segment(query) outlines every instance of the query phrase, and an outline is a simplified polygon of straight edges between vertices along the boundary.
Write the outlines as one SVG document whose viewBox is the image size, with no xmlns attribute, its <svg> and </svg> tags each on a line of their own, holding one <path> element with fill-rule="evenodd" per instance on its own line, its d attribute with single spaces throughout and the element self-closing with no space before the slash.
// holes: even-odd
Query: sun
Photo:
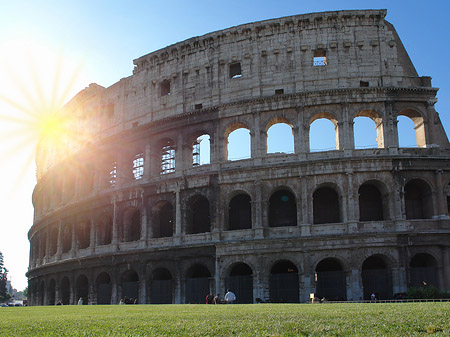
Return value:
<svg viewBox="0 0 450 337">
<path fill-rule="evenodd" d="M 77 124 L 73 117 L 64 112 L 63 106 L 75 92 L 75 87 L 80 85 L 79 79 L 83 63 L 81 61 L 76 66 L 61 52 L 53 52 L 48 47 L 27 42 L 14 44 L 5 49 L 10 51 L 0 56 L 0 76 L 3 80 L 0 86 L 0 158 L 10 158 L 20 156 L 22 162 L 25 155 L 27 159 L 27 166 L 32 166 L 34 161 L 44 172 L 46 165 L 53 161 L 55 156 L 68 155 L 67 150 L 82 131 L 75 128 Z M 36 157 L 36 149 L 39 145 L 39 155 Z"/>
</svg>

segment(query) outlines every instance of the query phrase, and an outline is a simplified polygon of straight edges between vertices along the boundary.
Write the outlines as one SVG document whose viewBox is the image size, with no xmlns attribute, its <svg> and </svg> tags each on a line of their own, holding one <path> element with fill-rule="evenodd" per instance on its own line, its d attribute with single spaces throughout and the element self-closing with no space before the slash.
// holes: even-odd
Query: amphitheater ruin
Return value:
<svg viewBox="0 0 450 337">
<path fill-rule="evenodd" d="M 133 298 L 139 303 L 204 303 L 207 293 L 222 294 L 230 287 L 237 295 L 237 303 L 276 302 L 308 302 L 311 295 L 330 300 L 367 300 L 374 291 L 378 299 L 390 299 L 413 286 L 434 286 L 450 291 L 450 145 L 435 107 L 437 88 L 432 87 L 430 77 L 419 77 L 394 27 L 385 20 L 386 10 L 351 10 L 297 15 L 241 25 L 182 41 L 134 60 L 134 73 L 107 88 L 92 83 L 64 106 L 60 114 L 69 118 L 70 139 L 57 144 L 42 140 L 37 149 L 37 184 L 33 192 L 34 222 L 30 230 L 29 301 L 31 305 L 75 304 L 80 297 L 85 304 L 116 304 L 123 298 Z M 331 124 L 336 148 L 317 152 L 311 146 L 313 126 L 321 120 Z M 354 141 L 359 118 L 371 122 L 374 132 L 373 147 L 362 148 Z M 415 147 L 401 147 L 398 123 L 401 117 L 411 122 L 416 141 Z M 288 147 L 280 152 L 269 147 L 276 127 L 282 127 L 275 139 Z M 230 151 L 233 145 L 242 151 L 233 157 Z M 238 131 L 244 138 L 233 138 Z"/>
</svg>

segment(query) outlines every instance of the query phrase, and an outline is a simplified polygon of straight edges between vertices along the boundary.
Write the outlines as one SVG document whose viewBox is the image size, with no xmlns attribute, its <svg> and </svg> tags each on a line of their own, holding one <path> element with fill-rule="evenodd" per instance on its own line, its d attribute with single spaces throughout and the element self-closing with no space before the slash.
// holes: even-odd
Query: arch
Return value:
<svg viewBox="0 0 450 337">
<path fill-rule="evenodd" d="M 173 302 L 174 283 L 173 278 L 169 270 L 165 268 L 157 268 L 152 272 L 151 277 L 149 284 L 149 296 L 150 294 L 149 302 L 152 304 L 172 304 Z"/>
<path fill-rule="evenodd" d="M 56 254 L 57 253 L 58 237 L 58 229 L 56 226 L 52 226 L 50 229 L 49 234 L 49 255 L 52 256 Z"/>
<path fill-rule="evenodd" d="M 198 195 L 191 198 L 189 202 L 188 218 L 186 234 L 194 234 L 201 233 L 210 232 L 211 223 L 210 214 L 210 204 L 207 198 L 201 195 Z"/>
<path fill-rule="evenodd" d="M 226 160 L 233 161 L 251 158 L 251 141 L 250 130 L 245 124 L 239 123 L 235 123 L 228 127 L 225 133 L 226 144 L 225 149 L 226 149 L 225 154 Z"/>
<path fill-rule="evenodd" d="M 121 299 L 123 299 L 125 304 L 133 304 L 135 300 L 139 299 L 139 281 L 140 279 L 138 273 L 134 269 L 130 269 L 125 271 L 121 274 L 120 282 L 121 290 Z"/>
<path fill-rule="evenodd" d="M 230 289 L 235 293 L 236 297 L 236 303 L 253 303 L 253 270 L 246 264 L 241 262 L 233 265 L 225 281 L 225 288 Z"/>
<path fill-rule="evenodd" d="M 289 154 L 294 153 L 294 137 L 292 125 L 287 123 L 283 121 L 275 121 L 267 130 L 267 138 L 266 143 L 267 153 L 284 153 Z"/>
<path fill-rule="evenodd" d="M 75 284 L 75 300 L 77 301 L 81 298 L 83 302 L 83 305 L 87 305 L 89 302 L 89 282 L 87 276 L 83 274 L 82 274 L 78 276 L 78 277 Z"/>
<path fill-rule="evenodd" d="M 363 292 L 364 300 L 371 300 L 371 294 L 374 293 L 377 299 L 382 300 L 393 299 L 392 283 L 391 270 L 388 265 L 385 261 L 387 260 L 384 256 L 380 255 L 373 255 L 364 260 L 362 267 L 362 272 Z"/>
<path fill-rule="evenodd" d="M 204 165 L 210 164 L 210 136 L 207 134 L 202 134 L 195 139 L 192 146 L 193 164 L 194 167 Z"/>
<path fill-rule="evenodd" d="M 412 179 L 406 183 L 404 189 L 405 211 L 406 215 L 406 219 L 428 219 L 432 218 L 433 212 L 432 191 L 428 183 L 421 179 Z"/>
<path fill-rule="evenodd" d="M 357 114 L 353 120 L 353 134 L 355 145 L 355 149 L 380 148 L 384 148 L 383 133 L 383 125 L 382 120 L 376 112 L 372 111 L 362 111 Z"/>
<path fill-rule="evenodd" d="M 171 139 L 168 138 L 163 140 L 160 143 L 160 149 L 161 169 L 160 174 L 166 174 L 175 172 L 175 165 L 176 153 L 175 142 Z"/>
<path fill-rule="evenodd" d="M 204 265 L 200 264 L 195 264 L 188 269 L 186 273 L 186 284 L 185 299 L 186 303 L 204 303 L 206 295 L 210 293 L 211 289 L 210 284 L 211 273 Z"/>
<path fill-rule="evenodd" d="M 320 298 L 324 298 L 329 301 L 339 300 L 337 301 L 346 300 L 346 285 L 345 274 L 342 265 L 338 259 L 334 258 L 325 258 L 318 263 L 315 270 L 316 290 L 316 297 Z"/>
<path fill-rule="evenodd" d="M 400 147 L 426 147 L 425 126 L 424 119 L 420 112 L 416 110 L 410 108 L 401 111 L 398 115 L 397 118 L 398 142 Z M 408 120 L 412 121 L 412 125 Z M 407 117 L 402 119 L 402 116 Z"/>
<path fill-rule="evenodd" d="M 269 288 L 270 302 L 275 303 L 299 303 L 299 282 L 298 269 L 295 264 L 288 260 L 282 260 L 277 262 L 271 267 L 269 281 Z"/>
<path fill-rule="evenodd" d="M 362 184 L 358 190 L 359 200 L 359 221 L 380 221 L 384 220 L 383 200 L 382 195 L 378 188 L 374 183 L 370 182 L 366 182 Z"/>
<path fill-rule="evenodd" d="M 113 221 L 112 217 L 108 214 L 104 214 L 97 222 L 97 244 L 100 245 L 107 245 L 111 244 L 112 240 L 113 225 Z"/>
<path fill-rule="evenodd" d="M 96 281 L 96 282 L 97 304 L 111 304 L 112 286 L 112 284 L 110 276 L 107 272 L 102 272 L 97 276 Z"/>
<path fill-rule="evenodd" d="M 339 150 L 339 136 L 338 121 L 332 114 L 324 112 L 314 115 L 309 124 L 309 146 L 310 152 L 316 152 L 334 150 Z"/>
<path fill-rule="evenodd" d="M 136 241 L 140 240 L 141 232 L 141 214 L 140 210 L 135 207 L 130 207 L 125 210 L 123 217 L 123 241 L 127 242 Z"/>
<path fill-rule="evenodd" d="M 296 199 L 293 193 L 286 189 L 280 189 L 272 194 L 269 200 L 269 227 L 295 226 L 297 223 L 297 212 Z"/>
<path fill-rule="evenodd" d="M 62 253 L 65 253 L 69 252 L 72 248 L 72 225 L 68 224 L 67 224 L 63 226 L 62 233 Z"/>
<path fill-rule="evenodd" d="M 50 305 L 55 305 L 56 303 L 56 283 L 55 279 L 52 278 L 49 282 L 47 289 L 47 304 Z"/>
<path fill-rule="evenodd" d="M 229 221 L 228 229 L 231 230 L 248 229 L 252 228 L 251 200 L 250 196 L 245 193 L 239 193 L 232 198 L 229 203 L 229 208 L 228 223 Z"/>
<path fill-rule="evenodd" d="M 152 208 L 152 221 L 153 237 L 158 238 L 165 237 L 169 237 L 173 236 L 174 230 L 174 219 L 173 208 L 171 203 L 167 201 L 158 201 Z"/>
<path fill-rule="evenodd" d="M 143 152 L 138 152 L 140 153 L 135 154 L 132 161 L 132 171 L 133 179 L 138 180 L 142 179 L 144 174 L 144 165 L 145 157 Z"/>
<path fill-rule="evenodd" d="M 80 249 L 84 249 L 90 246 L 90 226 L 88 222 L 84 221 L 80 222 L 76 228 L 76 232 L 78 247 Z"/>
<path fill-rule="evenodd" d="M 43 279 L 40 283 L 39 290 L 39 305 L 41 306 L 45 305 L 45 283 Z"/>
<path fill-rule="evenodd" d="M 439 287 L 438 274 L 438 267 L 437 260 L 431 255 L 427 253 L 417 253 L 410 261 L 409 267 L 410 285 L 412 287 L 419 287 L 434 286 Z"/>
<path fill-rule="evenodd" d="M 329 186 L 323 186 L 315 190 L 313 194 L 313 216 L 314 224 L 338 223 L 341 222 L 340 213 L 340 205 L 339 198 L 338 194 L 335 189 Z"/>
<path fill-rule="evenodd" d="M 60 284 L 60 294 L 62 304 L 67 305 L 71 304 L 70 303 L 71 292 L 70 285 L 70 281 L 68 277 L 63 277 Z"/>
</svg>

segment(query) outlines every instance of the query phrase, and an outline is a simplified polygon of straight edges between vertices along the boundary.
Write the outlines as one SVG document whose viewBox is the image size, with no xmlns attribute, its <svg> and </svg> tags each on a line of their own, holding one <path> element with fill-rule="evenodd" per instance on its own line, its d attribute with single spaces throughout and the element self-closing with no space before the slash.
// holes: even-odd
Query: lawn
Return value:
<svg viewBox="0 0 450 337">
<path fill-rule="evenodd" d="M 141 305 L 22 307 L 0 308 L 0 336 L 26 336 L 31 335 L 54 336 L 397 336 L 421 336 L 429 334 L 444 336 L 450 336 L 450 302 L 445 303 L 361 304 L 270 304 L 244 305 Z"/>
</svg>

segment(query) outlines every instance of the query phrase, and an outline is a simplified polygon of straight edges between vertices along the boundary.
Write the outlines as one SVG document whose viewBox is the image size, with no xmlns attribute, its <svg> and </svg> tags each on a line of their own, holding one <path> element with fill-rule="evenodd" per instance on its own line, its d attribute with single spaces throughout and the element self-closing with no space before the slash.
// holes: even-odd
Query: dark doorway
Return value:
<svg viewBox="0 0 450 337">
<path fill-rule="evenodd" d="M 383 213 L 383 208 L 382 197 L 380 192 L 376 186 L 369 184 L 363 184 L 359 189 L 359 201 L 360 221 L 379 221 L 384 220 Z"/>
<path fill-rule="evenodd" d="M 83 305 L 87 305 L 89 302 L 89 285 L 88 278 L 84 275 L 80 275 L 77 280 L 76 283 L 76 292 L 75 300 L 78 301 L 81 297 L 83 301 Z"/>
<path fill-rule="evenodd" d="M 435 258 L 429 254 L 425 253 L 419 253 L 412 258 L 410 264 L 410 285 L 413 287 L 439 286 L 437 268 L 437 262 Z"/>
<path fill-rule="evenodd" d="M 210 279 L 211 275 L 208 269 L 202 265 L 195 265 L 189 269 L 187 273 L 186 284 L 186 289 L 185 293 L 186 303 L 205 303 L 206 296 L 210 293 Z"/>
<path fill-rule="evenodd" d="M 371 294 L 374 293 L 377 299 L 382 300 L 392 299 L 393 295 L 392 290 L 391 276 L 391 272 L 384 261 L 380 256 L 371 256 L 365 260 L 362 266 L 362 270 L 363 292 L 365 300 L 371 300 Z"/>
<path fill-rule="evenodd" d="M 433 213 L 432 206 L 432 194 L 429 185 L 422 180 L 418 179 L 413 179 L 406 184 L 404 189 L 404 193 L 406 214 L 406 219 L 428 219 L 432 218 Z"/>
<path fill-rule="evenodd" d="M 323 187 L 316 190 L 313 194 L 313 210 L 314 224 L 339 223 L 340 221 L 340 213 L 339 198 L 337 192 L 333 189 L 329 187 Z"/>
<path fill-rule="evenodd" d="M 241 194 L 234 196 L 231 200 L 229 204 L 229 230 L 249 229 L 252 228 L 251 207 L 251 201 L 250 197 L 246 194 Z"/>
<path fill-rule="evenodd" d="M 196 196 L 191 200 L 190 205 L 190 219 L 189 233 L 192 234 L 210 232 L 210 205 L 208 200 L 203 196 Z"/>
<path fill-rule="evenodd" d="M 61 281 L 61 285 L 60 289 L 61 297 L 62 304 L 67 305 L 71 304 L 70 301 L 71 290 L 70 287 L 70 282 L 68 278 L 66 277 L 64 277 Z"/>
<path fill-rule="evenodd" d="M 55 305 L 56 303 L 55 299 L 56 295 L 56 283 L 54 279 L 51 279 L 48 286 L 47 291 L 47 304 L 50 305 Z"/>
<path fill-rule="evenodd" d="M 226 279 L 226 289 L 231 289 L 236 296 L 236 303 L 253 303 L 253 275 L 251 268 L 247 264 L 243 263 L 237 263 L 232 269 L 229 275 Z"/>
<path fill-rule="evenodd" d="M 346 287 L 345 274 L 341 265 L 338 260 L 331 258 L 326 258 L 319 263 L 316 268 L 316 296 L 321 299 L 324 298 L 329 301 L 341 301 L 346 300 Z"/>
<path fill-rule="evenodd" d="M 281 261 L 272 266 L 269 281 L 269 286 L 270 302 L 275 303 L 299 303 L 299 284 L 298 269 L 292 262 L 288 261 Z"/>
<path fill-rule="evenodd" d="M 174 225 L 173 216 L 173 207 L 169 202 L 165 201 L 160 201 L 153 207 L 152 212 L 153 216 L 152 217 L 153 226 L 152 224 L 153 231 L 153 235 L 155 238 L 168 237 L 173 236 L 174 228 L 173 230 Z"/>
<path fill-rule="evenodd" d="M 271 195 L 269 202 L 269 227 L 295 226 L 297 223 L 297 213 L 296 200 L 294 195 L 290 192 L 286 190 L 279 190 Z"/>
<path fill-rule="evenodd" d="M 110 276 L 105 271 L 98 276 L 96 281 L 97 289 L 97 304 L 111 304 L 112 285 L 111 282 Z"/>
<path fill-rule="evenodd" d="M 149 284 L 150 288 L 149 295 L 150 293 L 150 304 L 173 304 L 173 279 L 171 274 L 166 268 L 160 268 L 155 270 L 152 274 L 151 280 Z"/>
<path fill-rule="evenodd" d="M 137 273 L 137 272 L 132 269 L 130 269 L 122 274 L 121 279 L 121 298 L 122 300 L 123 298 L 126 303 L 125 299 L 129 300 L 134 299 L 132 300 L 139 299 L 139 277 Z"/>
</svg>

